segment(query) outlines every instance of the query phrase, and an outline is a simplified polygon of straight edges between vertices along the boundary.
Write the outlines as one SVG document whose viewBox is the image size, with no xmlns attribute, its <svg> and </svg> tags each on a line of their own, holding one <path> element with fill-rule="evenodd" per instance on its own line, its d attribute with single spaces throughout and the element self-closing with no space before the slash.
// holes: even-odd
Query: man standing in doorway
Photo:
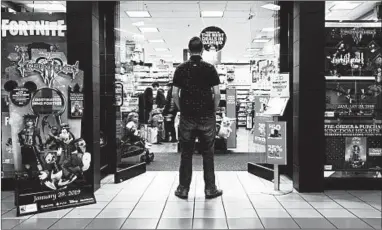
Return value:
<svg viewBox="0 0 382 230">
<path fill-rule="evenodd" d="M 214 66 L 202 60 L 203 44 L 199 37 L 193 37 L 189 42 L 189 51 L 191 55 L 189 60 L 179 65 L 174 74 L 172 95 L 176 105 L 180 110 L 179 138 L 181 150 L 181 160 L 179 178 L 179 185 L 175 193 L 176 196 L 183 199 L 187 199 L 192 177 L 192 157 L 194 150 L 196 136 L 198 138 L 203 158 L 203 163 L 205 187 L 205 195 L 207 199 L 218 197 L 222 195 L 222 190 L 217 189 L 215 182 L 214 163 L 214 150 L 216 131 L 216 113 L 220 100 L 219 77 Z"/>
</svg>

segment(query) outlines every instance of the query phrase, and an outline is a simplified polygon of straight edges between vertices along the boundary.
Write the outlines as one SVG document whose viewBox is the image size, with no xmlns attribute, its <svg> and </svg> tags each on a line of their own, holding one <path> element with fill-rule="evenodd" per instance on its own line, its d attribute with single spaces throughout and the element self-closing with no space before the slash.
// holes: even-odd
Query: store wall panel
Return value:
<svg viewBox="0 0 382 230">
<path fill-rule="evenodd" d="M 324 117 L 325 102 L 324 67 L 323 62 L 324 40 L 323 40 L 325 21 L 325 2 L 295 2 L 294 13 L 294 41 L 293 53 L 294 57 L 293 88 L 293 130 L 294 134 L 293 149 L 293 155 L 294 187 L 301 192 L 319 192 L 323 191 L 323 164 L 325 143 L 324 142 L 324 134 L 322 128 Z M 314 27 L 314 32 L 311 31 Z"/>
</svg>

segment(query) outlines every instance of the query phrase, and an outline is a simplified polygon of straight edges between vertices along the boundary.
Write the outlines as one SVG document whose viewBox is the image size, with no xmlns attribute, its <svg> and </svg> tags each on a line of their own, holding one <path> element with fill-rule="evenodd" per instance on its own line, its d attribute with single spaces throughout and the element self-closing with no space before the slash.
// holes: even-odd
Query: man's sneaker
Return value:
<svg viewBox="0 0 382 230">
<path fill-rule="evenodd" d="M 188 195 L 189 189 L 184 187 L 180 185 L 179 185 L 176 191 L 175 192 L 175 196 L 176 196 L 182 199 L 188 199 Z"/>
<path fill-rule="evenodd" d="M 220 196 L 222 196 L 223 192 L 222 190 L 218 189 L 216 187 L 212 189 L 206 189 L 205 192 L 205 198 L 207 199 L 211 199 L 216 198 Z"/>
</svg>

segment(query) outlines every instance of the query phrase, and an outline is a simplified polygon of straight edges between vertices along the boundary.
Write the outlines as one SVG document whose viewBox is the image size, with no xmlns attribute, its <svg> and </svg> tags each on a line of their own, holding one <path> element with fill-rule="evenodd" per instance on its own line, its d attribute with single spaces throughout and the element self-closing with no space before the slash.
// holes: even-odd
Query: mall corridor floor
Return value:
<svg viewBox="0 0 382 230">
<path fill-rule="evenodd" d="M 263 194 L 268 189 L 272 188 L 272 183 L 261 179 L 245 172 L 217 172 L 217 183 L 224 191 L 223 197 L 206 201 L 203 194 L 204 185 L 202 172 L 194 172 L 190 196 L 187 201 L 180 200 L 173 195 L 177 185 L 177 172 L 149 172 L 119 184 L 114 184 L 111 177 L 104 178 L 101 189 L 96 192 L 97 204 L 76 208 L 17 218 L 15 213 L 13 193 L 7 192 L 2 192 L 2 229 L 240 229 L 295 228 L 358 229 L 381 229 L 381 191 L 330 191 L 318 194 L 302 194 L 294 191 L 290 194 L 282 196 L 275 196 Z M 292 184 L 286 178 L 282 178 L 282 190 L 291 190 Z"/>
</svg>

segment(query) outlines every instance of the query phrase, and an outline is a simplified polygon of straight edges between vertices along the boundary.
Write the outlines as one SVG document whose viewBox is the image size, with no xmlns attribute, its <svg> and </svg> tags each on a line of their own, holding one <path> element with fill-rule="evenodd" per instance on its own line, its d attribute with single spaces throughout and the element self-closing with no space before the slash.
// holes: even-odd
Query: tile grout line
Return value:
<svg viewBox="0 0 382 230">
<path fill-rule="evenodd" d="M 262 220 L 261 219 L 253 203 L 252 204 L 252 200 L 250 198 L 248 193 L 247 192 L 246 190 L 245 192 L 249 201 L 252 206 L 252 207 L 254 210 L 259 220 L 261 225 L 262 225 L 263 229 L 265 229 L 265 227 Z M 238 176 L 236 172 L 237 179 L 238 177 L 239 182 L 243 188 L 244 188 L 243 184 L 239 177 Z"/>
<path fill-rule="evenodd" d="M 221 200 L 223 208 L 224 214 L 225 214 L 225 218 L 227 229 L 230 229 L 228 223 L 227 213 L 226 212 L 223 198 L 224 192 L 222 196 L 221 195 Z M 219 177 L 220 177 L 217 173 L 216 176 L 218 183 L 217 183 L 219 186 L 220 188 Z"/>
<path fill-rule="evenodd" d="M 191 229 L 194 229 L 194 221 L 195 217 L 196 205 L 196 199 L 197 185 L 198 185 L 197 182 L 197 174 L 195 177 L 195 182 L 194 195 L 193 210 L 192 221 L 191 225 Z"/>
<path fill-rule="evenodd" d="M 136 207 L 139 203 L 142 198 L 147 190 L 151 184 L 155 179 L 158 175 L 157 173 L 150 181 L 147 186 L 143 192 L 141 196 L 138 200 L 134 207 L 133 207 L 131 212 L 130 213 L 126 218 L 125 221 L 124 221 L 119 229 L 123 229 L 122 228 L 135 209 Z M 135 178 L 137 178 L 136 176 Z"/>
<path fill-rule="evenodd" d="M 176 176 L 175 176 L 171 185 L 170 190 L 165 201 L 165 203 L 162 211 L 160 216 L 159 217 L 158 221 L 156 225 L 155 229 L 158 229 L 159 225 L 163 215 L 165 209 L 167 205 L 168 200 L 170 196 L 172 188 L 176 180 Z"/>
<path fill-rule="evenodd" d="M 84 229 L 86 229 L 96 218 L 101 212 L 102 214 L 102 212 L 111 202 L 122 190 L 122 187 L 119 192 L 116 193 L 113 197 L 104 208 L 100 209 L 102 210 L 94 217 L 90 219 L 92 219 L 89 223 L 85 225 Z M 67 213 L 67 214 L 62 217 L 62 218 L 69 214 L 70 212 Z M 73 208 L 72 212 L 74 210 Z"/>
<path fill-rule="evenodd" d="M 328 196 L 324 193 L 326 197 L 327 196 L 330 199 L 335 203 L 341 207 L 345 210 L 354 215 L 356 218 L 353 219 L 358 219 L 365 223 L 365 224 L 369 226 L 373 229 L 374 229 L 374 228 L 362 219 L 360 218 L 349 210 L 339 203 L 334 199 L 333 198 Z M 320 213 L 326 220 L 338 229 L 338 227 L 325 216 L 317 209 L 315 210 Z M 348 193 L 352 196 L 360 200 L 359 198 L 350 193 Z M 303 199 L 305 200 L 304 197 Z M 365 203 L 364 201 L 363 203 Z"/>
<path fill-rule="evenodd" d="M 278 203 L 279 201 L 280 206 L 286 211 L 296 225 L 301 229 L 302 229 L 301 227 L 294 218 L 288 211 L 281 202 L 276 196 L 274 196 L 277 201 Z M 297 195 L 303 199 L 304 200 L 305 200 L 298 192 Z M 287 195 L 289 194 L 284 194 Z M 282 196 L 284 196 L 283 194 Z"/>
</svg>

